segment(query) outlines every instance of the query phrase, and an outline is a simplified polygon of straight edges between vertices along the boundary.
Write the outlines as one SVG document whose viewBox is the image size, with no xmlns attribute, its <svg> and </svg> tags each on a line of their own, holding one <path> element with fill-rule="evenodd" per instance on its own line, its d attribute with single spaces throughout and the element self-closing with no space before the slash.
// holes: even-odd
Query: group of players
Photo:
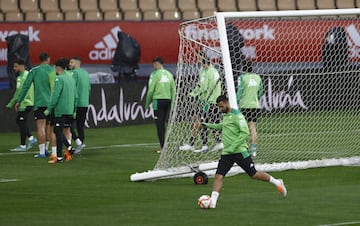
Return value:
<svg viewBox="0 0 360 226">
<path fill-rule="evenodd" d="M 49 54 L 44 52 L 39 55 L 40 64 L 32 69 L 28 72 L 25 68 L 24 60 L 18 59 L 14 61 L 14 70 L 18 74 L 16 90 L 13 97 L 7 105 L 8 109 L 14 107 L 17 112 L 17 117 L 16 121 L 20 129 L 20 146 L 13 149 L 10 151 L 27 151 L 38 143 L 39 153 L 34 156 L 36 158 L 46 158 L 50 156 L 49 163 L 59 163 L 65 160 L 71 160 L 73 155 L 80 155 L 81 151 L 85 146 L 84 141 L 85 136 L 84 131 L 84 127 L 91 89 L 89 74 L 81 66 L 81 60 L 77 56 L 70 59 L 64 58 L 57 59 L 52 67 L 50 64 L 50 58 Z M 28 124 L 29 113 L 33 111 L 37 130 L 37 139 L 32 136 Z M 71 143 L 73 139 L 77 145 L 75 149 Z M 51 155 L 47 150 L 51 142 Z M 26 145 L 26 137 L 28 137 L 28 145 Z M 63 154 L 63 144 L 66 148 Z"/>
</svg>

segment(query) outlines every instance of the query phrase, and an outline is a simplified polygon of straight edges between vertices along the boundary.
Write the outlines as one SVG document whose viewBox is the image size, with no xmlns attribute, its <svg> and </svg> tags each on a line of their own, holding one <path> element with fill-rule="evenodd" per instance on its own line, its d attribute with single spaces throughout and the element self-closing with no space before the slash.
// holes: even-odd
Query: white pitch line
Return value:
<svg viewBox="0 0 360 226">
<path fill-rule="evenodd" d="M 360 222 L 360 221 L 354 221 L 352 222 L 344 222 L 331 224 L 317 225 L 318 226 L 337 226 L 346 225 L 350 225 L 359 224 Z"/>
<path fill-rule="evenodd" d="M 13 182 L 19 181 L 21 179 L 0 179 L 0 183 Z"/>
<path fill-rule="evenodd" d="M 141 144 L 123 144 L 113 145 L 97 146 L 93 146 L 87 147 L 83 150 L 92 150 L 108 148 L 115 148 L 130 147 L 128 148 L 134 147 L 138 147 L 145 146 L 143 147 L 150 146 L 152 147 L 160 144 L 156 143 L 143 143 Z M 34 153 L 38 153 L 38 151 L 25 151 L 23 152 L 12 152 L 0 153 L 0 156 L 7 155 L 21 155 L 31 153 L 36 154 Z"/>
</svg>

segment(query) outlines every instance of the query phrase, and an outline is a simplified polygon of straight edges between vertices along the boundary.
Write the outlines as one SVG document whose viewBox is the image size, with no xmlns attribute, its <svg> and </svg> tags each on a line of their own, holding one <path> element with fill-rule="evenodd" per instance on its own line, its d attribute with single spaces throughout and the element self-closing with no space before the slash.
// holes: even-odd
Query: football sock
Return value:
<svg viewBox="0 0 360 226">
<path fill-rule="evenodd" d="M 37 145 L 39 146 L 39 154 L 41 155 L 45 155 L 45 144 L 41 144 Z"/>
<path fill-rule="evenodd" d="M 211 198 L 211 208 L 215 208 L 216 206 L 217 200 L 219 196 L 219 192 L 215 191 L 212 191 Z"/>
<path fill-rule="evenodd" d="M 82 144 L 81 140 L 78 138 L 75 140 L 76 145 L 78 146 Z"/>
<path fill-rule="evenodd" d="M 52 146 L 51 151 L 52 149 L 52 155 L 55 156 L 57 155 L 57 147 L 56 146 Z"/>
<path fill-rule="evenodd" d="M 49 144 L 50 142 L 49 141 L 45 141 L 45 150 L 48 150 Z"/>
<path fill-rule="evenodd" d="M 282 183 L 280 181 L 276 179 L 271 176 L 270 175 L 270 180 L 268 181 L 276 186 L 280 185 Z"/>
</svg>

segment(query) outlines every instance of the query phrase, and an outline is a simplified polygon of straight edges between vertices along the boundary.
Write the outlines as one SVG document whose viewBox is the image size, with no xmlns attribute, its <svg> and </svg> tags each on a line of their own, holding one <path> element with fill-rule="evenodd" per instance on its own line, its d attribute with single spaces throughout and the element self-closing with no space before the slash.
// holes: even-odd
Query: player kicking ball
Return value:
<svg viewBox="0 0 360 226">
<path fill-rule="evenodd" d="M 224 149 L 222 150 L 221 157 L 219 161 L 213 184 L 213 187 L 211 197 L 211 203 L 210 208 L 215 208 L 222 186 L 224 178 L 235 162 L 238 165 L 253 179 L 269 182 L 275 185 L 277 189 L 283 197 L 286 197 L 287 191 L 282 179 L 276 179 L 265 172 L 261 172 L 256 170 L 254 163 L 248 151 L 248 147 L 249 129 L 246 121 L 243 115 L 238 111 L 231 108 L 228 98 L 224 95 L 222 95 L 217 98 L 216 102 L 219 109 L 223 114 L 222 122 L 218 123 L 207 123 L 201 122 L 201 126 L 208 128 L 222 131 L 222 140 L 224 144 Z"/>
</svg>

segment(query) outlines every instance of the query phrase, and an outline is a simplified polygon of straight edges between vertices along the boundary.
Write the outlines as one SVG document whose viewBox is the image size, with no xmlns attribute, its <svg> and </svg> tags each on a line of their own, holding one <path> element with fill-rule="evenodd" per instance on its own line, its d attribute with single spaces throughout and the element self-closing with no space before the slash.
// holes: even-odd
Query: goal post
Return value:
<svg viewBox="0 0 360 226">
<path fill-rule="evenodd" d="M 330 166 L 360 164 L 360 18 L 360 9 L 339 9 L 337 10 L 310 10 L 243 12 L 218 12 L 213 16 L 184 22 L 180 24 L 178 29 L 180 40 L 176 79 L 177 90 L 175 103 L 169 117 L 164 148 L 154 168 L 148 171 L 131 175 L 130 181 L 153 180 L 194 175 L 198 171 L 214 174 L 221 151 L 212 151 L 218 141 L 220 135 L 209 130 L 203 130 L 196 128 L 199 117 L 205 117 L 208 122 L 216 122 L 221 116 L 212 100 L 214 88 L 210 86 L 200 92 L 199 84 L 203 79 L 204 63 L 216 70 L 218 77 L 222 93 L 228 95 L 232 108 L 238 108 L 236 98 L 237 86 L 243 73 L 241 64 L 246 60 L 252 62 L 253 72 L 259 74 L 264 84 L 264 95 L 260 98 L 261 114 L 258 118 L 257 125 L 258 140 L 257 149 L 257 156 L 254 160 L 258 170 L 278 171 Z M 195 150 L 186 150 L 179 148 L 190 142 Z M 234 174 L 244 172 L 238 167 L 234 166 L 230 173 Z M 200 151 L 203 145 L 209 146 L 207 152 Z"/>
</svg>

